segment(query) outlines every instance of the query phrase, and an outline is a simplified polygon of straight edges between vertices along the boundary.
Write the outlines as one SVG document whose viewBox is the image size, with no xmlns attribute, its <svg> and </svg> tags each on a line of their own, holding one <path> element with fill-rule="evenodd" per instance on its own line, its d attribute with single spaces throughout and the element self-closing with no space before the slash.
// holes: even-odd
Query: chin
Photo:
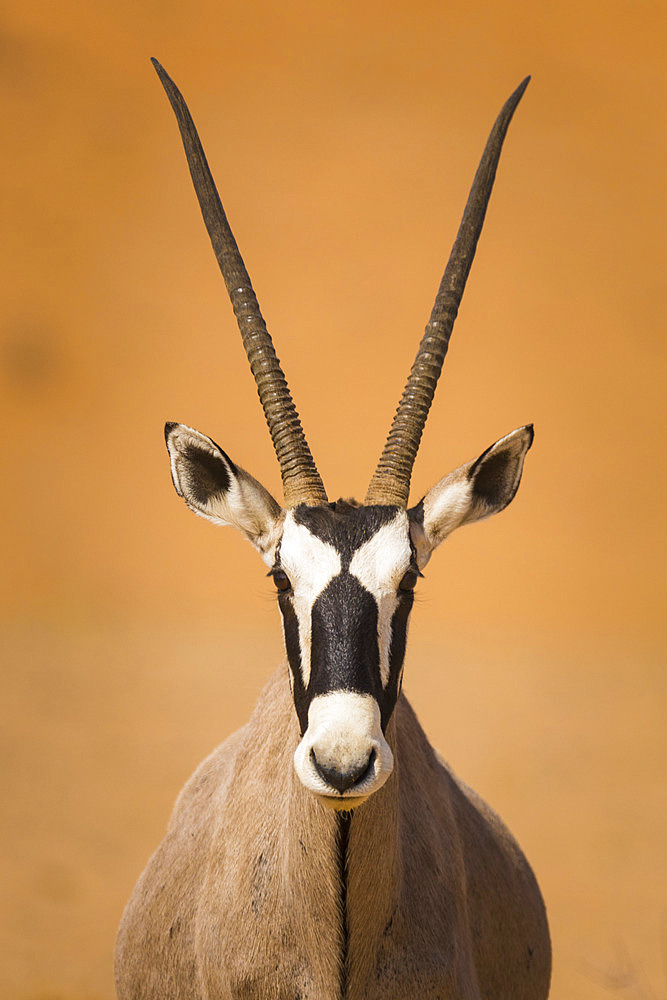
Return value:
<svg viewBox="0 0 667 1000">
<path fill-rule="evenodd" d="M 370 796 L 370 794 L 353 796 L 327 795 L 316 793 L 316 797 L 324 806 L 337 812 L 344 812 L 351 811 L 365 802 Z"/>
</svg>

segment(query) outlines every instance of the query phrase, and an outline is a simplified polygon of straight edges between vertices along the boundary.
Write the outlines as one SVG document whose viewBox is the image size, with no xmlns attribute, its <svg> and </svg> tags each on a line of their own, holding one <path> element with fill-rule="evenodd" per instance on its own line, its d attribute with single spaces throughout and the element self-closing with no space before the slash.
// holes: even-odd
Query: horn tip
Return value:
<svg viewBox="0 0 667 1000">
<path fill-rule="evenodd" d="M 167 89 L 169 85 L 174 86 L 173 82 L 171 78 L 159 61 L 155 57 L 151 57 L 150 60 L 157 74 L 165 89 Z"/>
<path fill-rule="evenodd" d="M 531 80 L 531 75 L 529 74 L 524 78 L 516 89 L 512 97 L 518 102 L 523 95 L 527 87 Z"/>
</svg>

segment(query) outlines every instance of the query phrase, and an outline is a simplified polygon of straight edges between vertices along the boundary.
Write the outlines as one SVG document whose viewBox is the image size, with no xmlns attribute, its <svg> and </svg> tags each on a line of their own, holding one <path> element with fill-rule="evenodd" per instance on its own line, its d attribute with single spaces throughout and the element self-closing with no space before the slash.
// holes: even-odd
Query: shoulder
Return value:
<svg viewBox="0 0 667 1000">
<path fill-rule="evenodd" d="M 238 753 L 243 741 L 247 727 L 243 727 L 231 735 L 200 763 L 179 794 L 175 803 L 169 823 L 169 832 L 181 825 L 189 825 L 194 821 L 201 822 L 211 810 L 216 807 L 225 793 L 231 779 Z"/>
</svg>

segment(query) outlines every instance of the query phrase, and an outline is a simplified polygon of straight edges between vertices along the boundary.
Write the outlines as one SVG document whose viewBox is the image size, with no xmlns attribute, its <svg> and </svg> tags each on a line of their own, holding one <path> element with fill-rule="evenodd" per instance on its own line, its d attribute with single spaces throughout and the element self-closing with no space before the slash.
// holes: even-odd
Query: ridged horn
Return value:
<svg viewBox="0 0 667 1000">
<path fill-rule="evenodd" d="M 279 463 L 283 482 L 285 505 L 288 509 L 302 503 L 314 506 L 327 504 L 327 496 L 304 434 L 299 418 L 242 258 L 228 222 L 191 115 L 180 91 L 157 60 L 151 59 L 176 116 L 190 172 L 203 217 L 234 311 Z"/>
<path fill-rule="evenodd" d="M 412 470 L 429 410 L 448 347 L 450 337 L 483 224 L 505 135 L 514 112 L 529 82 L 528 76 L 514 92 L 500 111 L 488 139 L 470 191 L 460 226 L 438 291 L 433 309 L 391 426 L 385 446 L 367 492 L 365 503 L 407 507 Z"/>
</svg>

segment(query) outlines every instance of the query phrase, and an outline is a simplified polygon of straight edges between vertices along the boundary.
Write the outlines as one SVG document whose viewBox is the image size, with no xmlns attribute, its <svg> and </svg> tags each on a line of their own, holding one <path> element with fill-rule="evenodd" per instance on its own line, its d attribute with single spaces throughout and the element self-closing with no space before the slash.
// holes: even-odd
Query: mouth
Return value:
<svg viewBox="0 0 667 1000">
<path fill-rule="evenodd" d="M 319 793 L 315 793 L 319 801 L 327 808 L 337 812 L 350 812 L 362 804 L 369 798 L 372 793 L 357 795 L 342 795 L 340 792 L 334 795 L 330 795 Z"/>
</svg>

